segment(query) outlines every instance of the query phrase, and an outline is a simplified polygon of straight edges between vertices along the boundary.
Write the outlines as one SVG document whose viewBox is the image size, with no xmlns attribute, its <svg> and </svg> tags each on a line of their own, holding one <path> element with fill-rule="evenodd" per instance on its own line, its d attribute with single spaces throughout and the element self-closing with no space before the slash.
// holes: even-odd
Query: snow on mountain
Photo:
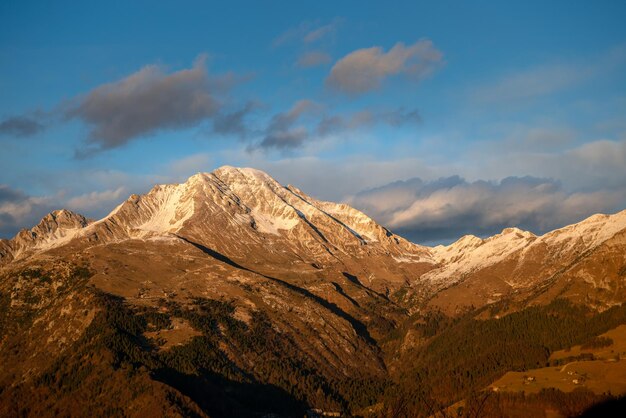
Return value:
<svg viewBox="0 0 626 418">
<path fill-rule="evenodd" d="M 68 210 L 63 209 L 54 211 L 45 216 L 36 226 L 29 230 L 25 229 L 21 230 L 13 240 L 8 241 L 7 246 L 11 249 L 12 257 L 17 257 L 23 252 L 29 250 L 34 250 L 43 251 L 70 241 L 74 237 L 83 229 L 92 222 L 81 215 Z"/>
<path fill-rule="evenodd" d="M 564 253 L 571 252 L 583 248 L 588 250 L 596 247 L 626 228 L 626 210 L 611 215 L 601 214 L 596 214 L 578 223 L 567 226 L 553 231 L 542 236 L 539 241 L 553 247 L 561 247 Z"/>
<path fill-rule="evenodd" d="M 33 242 L 22 245 L 23 250 L 13 256 L 24 257 L 36 250 L 51 249 L 65 244 L 74 239 L 97 245 L 128 240 L 165 239 L 184 239 L 207 247 L 236 259 L 248 259 L 260 263 L 279 265 L 306 263 L 319 265 L 354 262 L 350 260 L 379 258 L 378 264 L 392 266 L 395 257 L 411 263 L 434 264 L 427 248 L 411 243 L 385 229 L 363 213 L 344 204 L 318 201 L 292 186 L 284 187 L 264 172 L 255 169 L 224 166 L 210 173 L 199 173 L 180 184 L 157 185 L 144 195 L 132 195 L 103 219 L 89 224 L 65 225 L 44 236 L 37 232 Z M 406 271 L 399 280 L 409 280 Z"/>
<path fill-rule="evenodd" d="M 613 215 L 596 214 L 580 222 L 553 231 L 540 236 L 515 228 L 506 228 L 501 233 L 483 240 L 477 237 L 468 235 L 447 246 L 439 246 L 432 248 L 433 257 L 441 266 L 422 275 L 422 280 L 441 286 L 449 286 L 465 279 L 469 276 L 491 268 L 496 269 L 496 265 L 508 266 L 507 283 L 513 287 L 528 285 L 549 278 L 556 271 L 572 262 L 581 256 L 591 251 L 620 232 L 626 229 L 626 210 Z"/>
<path fill-rule="evenodd" d="M 446 281 L 446 285 L 459 279 L 468 272 L 489 266 L 503 260 L 512 254 L 525 248 L 536 239 L 535 235 L 527 231 L 523 231 L 517 228 L 506 228 L 501 233 L 483 240 L 475 236 L 469 235 L 465 236 L 448 246 L 437 246 L 432 249 L 433 257 L 443 266 L 428 273 L 423 278 L 435 282 Z"/>
<path fill-rule="evenodd" d="M 449 287 L 483 271 L 490 271 L 490 277 L 506 276 L 505 283 L 512 288 L 531 285 L 533 281 L 544 280 L 583 254 L 592 250 L 626 228 L 626 211 L 613 215 L 595 215 L 583 221 L 540 236 L 515 228 L 506 228 L 501 233 L 485 239 L 468 235 L 449 245 L 430 248 L 414 244 L 392 233 L 361 212 L 347 205 L 316 200 L 293 186 L 284 187 L 264 172 L 250 168 L 224 166 L 210 173 L 199 173 L 191 176 L 185 183 L 157 185 L 144 195 L 132 195 L 103 219 L 92 223 L 80 215 L 63 210 L 50 213 L 34 229 L 21 231 L 14 239 L 0 241 L 0 259 L 5 261 L 80 241 L 92 246 L 129 240 L 181 240 L 206 247 L 232 258 L 261 265 L 288 266 L 348 266 L 355 268 L 368 264 L 368 268 L 363 270 L 369 281 L 388 280 L 436 289 Z"/>
</svg>

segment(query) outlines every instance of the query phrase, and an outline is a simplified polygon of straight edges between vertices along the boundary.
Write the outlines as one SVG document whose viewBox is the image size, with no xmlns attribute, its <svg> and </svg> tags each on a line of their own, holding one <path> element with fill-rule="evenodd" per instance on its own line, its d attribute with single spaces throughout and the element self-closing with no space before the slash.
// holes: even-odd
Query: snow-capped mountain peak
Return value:
<svg viewBox="0 0 626 418">
<path fill-rule="evenodd" d="M 317 200 L 294 186 L 283 186 L 266 173 L 255 169 L 223 166 L 210 173 L 197 173 L 182 183 L 156 185 L 145 195 L 132 195 L 101 220 L 92 222 L 80 215 L 64 210 L 49 213 L 34 229 L 21 231 L 14 239 L 0 241 L 0 260 L 9 260 L 56 248 L 77 240 L 93 245 L 104 245 L 132 240 L 163 240 L 191 242 L 238 260 L 252 260 L 259 265 L 310 266 L 336 265 L 338 270 L 342 266 L 374 263 L 380 267 L 381 277 L 370 276 L 371 283 L 379 281 L 441 287 L 451 286 L 478 272 L 497 269 L 505 265 L 512 271 L 511 278 L 523 265 L 551 266 L 540 271 L 548 277 L 554 269 L 599 246 L 626 227 L 626 211 L 613 215 L 595 215 L 583 221 L 540 236 L 514 227 L 506 228 L 500 233 L 484 239 L 469 234 L 449 245 L 430 248 L 411 243 L 387 230 L 365 214 L 345 204 Z M 510 278 L 510 285 L 514 287 L 521 284 Z"/>
</svg>

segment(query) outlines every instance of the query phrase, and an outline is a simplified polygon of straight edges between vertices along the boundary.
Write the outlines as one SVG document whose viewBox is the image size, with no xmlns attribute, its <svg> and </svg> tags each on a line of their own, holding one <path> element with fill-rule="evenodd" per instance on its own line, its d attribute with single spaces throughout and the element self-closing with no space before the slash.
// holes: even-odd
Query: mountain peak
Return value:
<svg viewBox="0 0 626 418">
<path fill-rule="evenodd" d="M 520 229 L 521 228 L 513 227 L 507 227 L 509 228 L 504 228 L 500 234 L 501 236 L 514 234 L 519 237 L 529 238 L 531 237 L 535 237 L 535 236 L 532 232 Z"/>
<path fill-rule="evenodd" d="M 228 165 L 224 165 L 212 171 L 215 174 L 229 174 L 227 173 L 234 174 L 255 175 L 259 175 L 268 177 L 267 173 L 257 169 L 249 167 L 236 167 Z"/>
<path fill-rule="evenodd" d="M 26 231 L 34 238 L 44 236 L 50 233 L 52 233 L 60 229 L 74 229 L 86 227 L 91 221 L 82 215 L 66 209 L 61 209 L 51 212 L 43 217 L 39 224 L 30 230 Z"/>
<path fill-rule="evenodd" d="M 81 215 L 66 209 L 61 209 L 49 213 L 34 227 L 30 229 L 24 229 L 19 232 L 12 241 L 16 255 L 28 249 L 45 249 L 55 244 L 69 240 L 80 230 L 88 226 L 92 221 Z"/>
<path fill-rule="evenodd" d="M 209 176 L 209 173 L 203 172 L 199 172 L 189 177 L 185 182 L 186 184 L 190 184 L 207 181 L 206 180 L 207 176 Z"/>
<path fill-rule="evenodd" d="M 254 184 L 265 184 L 282 187 L 278 182 L 265 172 L 257 169 L 246 167 L 241 168 L 229 166 L 223 166 L 210 173 L 222 181 L 228 184 L 245 184 L 249 185 Z"/>
<path fill-rule="evenodd" d="M 315 200 L 298 189 L 284 187 L 266 173 L 257 169 L 223 166 L 211 172 L 200 172 L 188 178 L 184 183 L 155 185 L 147 194 L 132 196 L 121 204 L 106 217 L 75 235 L 76 238 L 105 245 L 110 242 L 118 243 L 128 240 L 180 240 L 197 244 L 243 262 L 254 260 L 261 265 L 302 265 L 305 270 L 314 264 L 318 266 L 355 262 L 359 259 L 375 257 L 390 268 L 384 279 L 371 279 L 381 290 L 389 282 L 405 283 L 408 273 L 403 270 L 413 263 L 433 264 L 427 248 L 409 242 L 393 234 L 359 211 L 347 205 Z M 405 267 L 399 269 L 395 264 L 397 259 L 405 260 Z M 51 243 L 49 247 L 55 247 L 58 243 Z M 60 240 L 58 246 L 68 241 Z"/>
</svg>

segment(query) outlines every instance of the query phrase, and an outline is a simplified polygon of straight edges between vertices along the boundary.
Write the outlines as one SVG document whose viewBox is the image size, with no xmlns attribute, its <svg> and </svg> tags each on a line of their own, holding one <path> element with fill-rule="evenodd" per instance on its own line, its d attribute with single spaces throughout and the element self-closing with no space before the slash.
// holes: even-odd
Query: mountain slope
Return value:
<svg viewBox="0 0 626 418">
<path fill-rule="evenodd" d="M 405 390 L 415 400 L 415 381 L 441 386 L 432 392 L 448 403 L 514 367 L 534 367 L 555 350 L 625 322 L 620 304 L 626 299 L 626 211 L 615 215 L 599 215 L 539 237 L 512 227 L 488 239 L 467 236 L 448 246 L 429 248 L 408 242 L 348 205 L 316 200 L 292 186 L 284 187 L 260 170 L 223 167 L 210 173 L 198 173 L 182 184 L 158 185 L 144 195 L 132 195 L 103 219 L 92 221 L 66 210 L 53 212 L 32 229 L 22 231 L 12 240 L 0 240 L 0 361 L 9 366 L 0 382 L 0 415 L 54 415 L 54 404 L 64 411 L 92 411 L 96 414 L 222 416 L 302 415 L 307 407 L 317 407 L 331 411 L 393 411 Z M 465 346 L 471 358 L 458 357 L 458 346 Z M 520 324 L 531 324 L 532 331 L 519 335 Z M 505 346 L 493 347 L 494 334 Z"/>
</svg>

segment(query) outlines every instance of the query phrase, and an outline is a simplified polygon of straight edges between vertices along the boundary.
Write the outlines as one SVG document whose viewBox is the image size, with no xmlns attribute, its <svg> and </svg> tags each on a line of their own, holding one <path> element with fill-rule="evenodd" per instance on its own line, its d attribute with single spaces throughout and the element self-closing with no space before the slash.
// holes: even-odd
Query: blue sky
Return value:
<svg viewBox="0 0 626 418">
<path fill-rule="evenodd" d="M 155 183 L 183 181 L 187 176 L 226 164 L 261 168 L 282 182 L 294 184 L 317 198 L 349 202 L 398 232 L 418 242 L 446 242 L 468 232 L 483 236 L 513 225 L 541 233 L 599 212 L 614 212 L 626 208 L 626 24 L 626 4 L 620 1 L 482 2 L 241 2 L 36 2 L 11 0 L 0 3 L 0 237 L 10 237 L 20 228 L 31 226 L 48 211 L 63 206 L 99 218 L 132 193 L 144 193 Z"/>
</svg>

